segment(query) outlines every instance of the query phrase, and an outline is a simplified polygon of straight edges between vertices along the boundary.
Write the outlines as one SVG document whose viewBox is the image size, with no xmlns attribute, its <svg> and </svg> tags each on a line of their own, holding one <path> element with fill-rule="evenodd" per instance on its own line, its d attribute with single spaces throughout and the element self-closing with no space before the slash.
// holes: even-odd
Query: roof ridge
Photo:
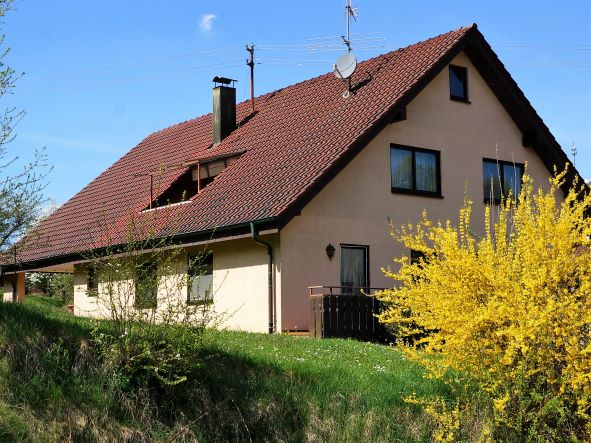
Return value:
<svg viewBox="0 0 591 443">
<path fill-rule="evenodd" d="M 477 29 L 477 24 L 473 23 L 470 25 L 465 26 L 416 42 L 367 59 L 360 62 L 360 64 L 365 64 L 380 59 L 387 58 L 398 52 L 404 51 L 412 47 L 418 46 L 439 38 L 461 31 L 468 31 L 472 29 Z M 255 101 L 267 99 L 272 96 L 287 89 L 294 88 L 303 84 L 312 83 L 332 74 L 332 72 L 327 72 L 317 76 L 299 81 L 263 94 L 255 97 Z M 213 113 L 209 112 L 180 122 L 175 123 L 155 131 L 146 136 L 137 143 L 128 153 L 136 147 L 148 139 L 160 133 L 206 117 Z M 237 107 L 250 103 L 250 98 L 237 103 Z"/>
<path fill-rule="evenodd" d="M 415 47 L 460 31 L 468 31 L 472 29 L 477 29 L 477 23 L 473 23 L 470 25 L 465 26 L 446 32 L 437 35 L 408 45 L 404 47 L 397 48 L 390 51 L 361 61 L 359 64 L 364 64 L 375 61 L 379 59 L 386 59 L 397 53 L 409 49 L 407 48 Z M 264 99 L 271 95 L 274 95 L 287 89 L 291 89 L 304 84 L 312 83 L 332 74 L 332 71 L 288 85 L 255 97 L 255 99 Z M 250 99 L 245 99 L 237 104 L 237 106 L 250 102 Z"/>
</svg>

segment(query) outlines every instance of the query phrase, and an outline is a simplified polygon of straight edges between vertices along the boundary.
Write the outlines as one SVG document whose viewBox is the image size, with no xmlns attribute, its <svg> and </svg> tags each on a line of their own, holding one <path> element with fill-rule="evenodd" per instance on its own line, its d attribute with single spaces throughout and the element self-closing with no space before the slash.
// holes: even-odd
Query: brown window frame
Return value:
<svg viewBox="0 0 591 443">
<path fill-rule="evenodd" d="M 519 178 L 521 187 L 521 181 L 525 172 L 525 164 L 516 162 L 499 160 L 488 158 L 483 158 L 482 164 L 483 184 L 483 200 L 485 204 L 492 204 L 499 205 L 503 198 L 507 197 L 507 190 L 504 189 L 504 170 L 503 166 L 507 166 L 518 167 L 521 173 Z M 499 182 L 501 198 L 500 199 L 494 198 L 492 199 L 484 193 L 484 171 L 485 173 L 484 167 L 485 163 L 492 164 L 498 167 L 499 175 Z M 517 197 L 515 194 L 513 197 Z"/>
<path fill-rule="evenodd" d="M 139 265 L 136 271 L 134 281 L 135 292 L 134 301 L 134 307 L 138 309 L 156 309 L 158 304 L 158 268 L 155 262 L 148 261 Z M 148 287 L 149 283 L 144 282 L 140 284 L 140 279 L 145 279 L 148 278 L 153 279 L 153 287 Z M 144 293 L 143 295 L 141 292 L 147 289 L 153 293 L 149 294 L 149 300 Z M 148 275 L 148 273 L 153 274 L 154 275 Z"/>
<path fill-rule="evenodd" d="M 441 190 L 441 151 L 399 144 L 390 144 L 390 170 L 391 192 L 396 193 L 430 197 L 439 198 L 443 198 Z M 421 153 L 435 154 L 436 178 L 437 191 L 416 190 L 416 152 Z M 411 178 L 412 188 L 406 188 L 396 187 L 392 185 L 392 176 L 393 172 L 392 167 L 392 150 L 399 150 L 410 151 L 412 155 L 411 172 Z"/>
<path fill-rule="evenodd" d="M 93 266 L 89 266 L 87 270 L 87 296 L 94 297 L 98 296 L 98 282 L 96 268 Z"/>
</svg>

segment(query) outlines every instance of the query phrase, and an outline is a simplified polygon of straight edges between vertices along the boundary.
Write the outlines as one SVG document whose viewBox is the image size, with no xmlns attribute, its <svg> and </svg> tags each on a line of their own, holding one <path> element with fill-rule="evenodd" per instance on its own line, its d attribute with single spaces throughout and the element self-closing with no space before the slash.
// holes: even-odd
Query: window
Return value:
<svg viewBox="0 0 591 443">
<path fill-rule="evenodd" d="M 449 65 L 450 96 L 451 100 L 455 100 L 468 102 L 467 74 L 467 68 L 453 65 Z"/>
<path fill-rule="evenodd" d="M 193 182 L 191 170 L 188 170 L 182 174 L 174 181 L 170 185 L 170 186 L 154 199 L 148 208 L 153 208 L 175 204 L 190 200 L 197 192 L 197 184 Z M 160 175 L 153 177 L 152 192 L 158 191 L 160 187 L 160 182 L 166 178 L 162 172 Z"/>
<path fill-rule="evenodd" d="M 138 266 L 136 270 L 135 285 L 135 307 L 142 309 L 152 309 L 157 307 L 157 291 L 158 287 L 157 268 L 156 263 L 147 262 Z"/>
<path fill-rule="evenodd" d="M 487 203 L 494 203 L 499 204 L 504 196 L 505 198 L 510 193 L 514 196 L 518 196 L 521 190 L 521 182 L 524 171 L 524 165 L 516 163 L 487 159 L 483 159 L 483 183 L 484 201 Z"/>
<path fill-rule="evenodd" d="M 416 194 L 421 195 L 441 197 L 440 178 L 440 153 L 436 151 L 400 145 L 391 145 L 391 186 L 392 192 Z"/>
<path fill-rule="evenodd" d="M 87 295 L 90 296 L 97 296 L 98 292 L 98 281 L 96 273 L 96 270 L 94 266 L 89 266 L 87 274 Z"/>
<path fill-rule="evenodd" d="M 210 251 L 209 253 L 191 256 L 188 259 L 188 287 L 187 302 L 193 304 L 206 304 L 213 302 L 213 255 Z"/>
<path fill-rule="evenodd" d="M 368 250 L 368 246 L 348 245 L 341 245 L 341 267 L 340 271 L 341 287 L 342 294 L 348 294 L 361 295 L 361 288 L 367 288 L 369 285 L 369 273 Z"/>
</svg>

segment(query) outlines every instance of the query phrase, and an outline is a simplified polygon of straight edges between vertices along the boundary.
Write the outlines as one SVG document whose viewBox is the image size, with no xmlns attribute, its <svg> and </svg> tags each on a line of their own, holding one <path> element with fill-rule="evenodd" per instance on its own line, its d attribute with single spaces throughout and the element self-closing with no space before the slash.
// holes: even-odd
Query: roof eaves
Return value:
<svg viewBox="0 0 591 443">
<path fill-rule="evenodd" d="M 277 219 L 273 217 L 242 222 L 237 224 L 208 229 L 196 232 L 181 233 L 173 236 L 171 243 L 174 245 L 183 245 L 188 243 L 203 242 L 249 234 L 251 231 L 250 225 L 254 222 L 260 232 L 278 229 Z M 71 263 L 77 263 L 92 260 L 92 257 L 99 257 L 107 252 L 111 253 L 125 248 L 125 244 L 119 244 L 106 247 L 97 248 L 92 250 L 47 257 L 25 262 L 9 263 L 0 266 L 2 274 L 27 271 L 46 267 Z"/>
</svg>

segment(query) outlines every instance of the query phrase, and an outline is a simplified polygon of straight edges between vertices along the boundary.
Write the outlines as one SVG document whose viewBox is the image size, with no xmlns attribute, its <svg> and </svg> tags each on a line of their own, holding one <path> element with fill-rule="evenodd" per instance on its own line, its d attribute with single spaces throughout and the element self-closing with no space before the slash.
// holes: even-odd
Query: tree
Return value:
<svg viewBox="0 0 591 443">
<path fill-rule="evenodd" d="M 24 116 L 24 111 L 6 107 L 0 117 L 0 253 L 5 252 L 10 248 L 38 221 L 41 207 L 46 202 L 42 192 L 46 185 L 45 180 L 50 169 L 47 164 L 47 159 L 43 150 L 36 151 L 32 160 L 19 166 L 19 157 L 8 153 L 7 145 L 16 137 L 14 129 Z M 5 34 L 0 35 L 0 100 L 13 92 L 18 76 L 13 69 L 3 62 L 11 49 L 4 46 Z M 11 8 L 13 0 L 0 0 L 0 21 Z M 28 240 L 32 241 L 34 237 L 30 236 Z"/>
<path fill-rule="evenodd" d="M 394 261 L 400 264 L 399 270 L 385 273 L 399 284 L 379 297 L 390 306 L 380 317 L 381 321 L 392 326 L 410 346 L 405 348 L 406 354 L 424 366 L 429 376 L 443 379 L 455 394 L 456 402 L 441 398 L 408 400 L 423 404 L 440 425 L 434 437 L 446 441 L 465 438 L 478 420 L 482 440 L 523 441 L 591 441 L 591 219 L 585 216 L 591 202 L 589 191 L 575 185 L 561 204 L 558 196 L 565 174 L 561 173 L 551 180 L 549 192 L 534 189 L 532 179 L 525 173 L 521 192 L 517 200 L 509 195 L 499 207 L 487 207 L 485 237 L 479 238 L 470 230 L 471 202 L 467 200 L 460 212 L 459 225 L 432 223 L 425 214 L 419 225 L 404 227 L 392 235 L 407 247 L 423 253 L 423 258 L 412 263 L 407 256 Z"/>
</svg>

